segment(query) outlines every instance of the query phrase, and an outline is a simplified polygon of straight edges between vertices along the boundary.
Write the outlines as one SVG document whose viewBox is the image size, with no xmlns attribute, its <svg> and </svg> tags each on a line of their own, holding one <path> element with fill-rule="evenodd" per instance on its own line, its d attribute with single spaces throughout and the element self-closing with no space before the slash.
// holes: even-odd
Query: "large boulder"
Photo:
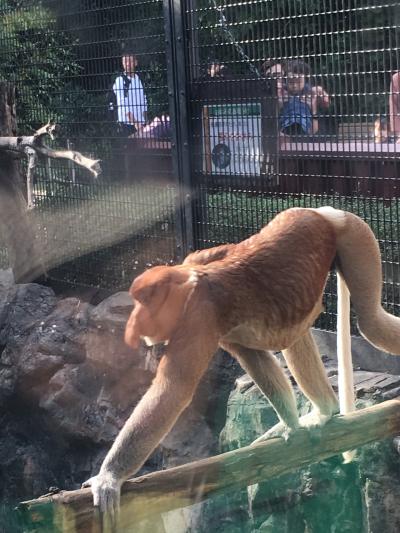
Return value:
<svg viewBox="0 0 400 533">
<path fill-rule="evenodd" d="M 0 286 L 0 405 L 5 399 L 14 393 L 19 377 L 20 371 L 24 371 L 25 364 L 30 364 L 25 356 L 20 357 L 28 338 L 33 331 L 41 328 L 50 313 L 54 310 L 57 300 L 52 289 L 35 284 L 13 285 L 6 284 Z M 42 366 L 39 362 L 37 366 Z"/>
<path fill-rule="evenodd" d="M 141 346 L 136 352 L 124 344 L 124 330 L 126 321 L 132 309 L 132 299 L 127 292 L 116 293 L 94 306 L 75 297 L 57 298 L 52 289 L 35 284 L 15 285 L 6 272 L 0 279 L 0 475 L 0 500 L 11 501 L 34 498 L 46 492 L 51 485 L 71 490 L 79 487 L 81 482 L 97 472 L 105 454 L 131 412 L 151 383 L 164 349 Z M 227 399 L 238 368 L 227 355 L 220 351 L 199 387 L 192 404 L 182 415 L 173 429 L 143 467 L 142 472 L 177 465 L 215 453 L 218 443 L 216 436 L 225 421 L 225 407 L 219 403 L 221 397 Z M 194 526 L 200 513 L 186 512 L 169 514 L 161 521 L 177 532 Z"/>
<path fill-rule="evenodd" d="M 400 459 L 391 439 L 365 446 L 358 450 L 356 458 L 351 464 L 343 464 L 342 457 L 338 456 L 280 477 L 268 482 L 257 484 L 240 491 L 229 491 L 208 501 L 203 510 L 198 531 L 202 533 L 211 530 L 215 533 L 253 532 L 264 533 L 290 532 L 295 533 L 338 531 L 345 533 L 397 533 L 400 529 L 400 512 L 395 502 L 399 495 L 400 477 L 399 473 Z M 247 445 L 277 422 L 277 418 L 271 406 L 250 378 L 245 375 L 236 381 L 236 386 L 229 397 L 226 422 L 220 436 L 220 451 L 227 451 Z M 370 372 L 355 371 L 355 379 L 358 399 L 356 408 L 362 408 L 398 395 L 400 377 Z M 295 387 L 300 414 L 306 414 L 311 408 L 310 404 Z M 337 368 L 327 360 L 328 371 L 332 385 L 337 388 Z"/>
<path fill-rule="evenodd" d="M 15 285 L 0 291 L 0 345 L 5 345 L 16 338 L 24 331 L 47 317 L 56 305 L 56 298 L 53 289 L 32 283 L 27 284 Z"/>
</svg>

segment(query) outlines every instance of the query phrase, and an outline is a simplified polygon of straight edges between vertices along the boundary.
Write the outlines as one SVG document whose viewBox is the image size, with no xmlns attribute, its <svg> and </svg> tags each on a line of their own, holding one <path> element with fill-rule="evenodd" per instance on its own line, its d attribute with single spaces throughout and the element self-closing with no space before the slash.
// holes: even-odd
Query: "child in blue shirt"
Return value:
<svg viewBox="0 0 400 533">
<path fill-rule="evenodd" d="M 312 134 L 318 132 L 318 121 L 317 114 L 318 106 L 324 107 L 328 107 L 330 102 L 329 96 L 322 87 L 312 87 L 307 80 L 310 75 L 310 68 L 308 64 L 299 60 L 287 62 L 285 66 L 286 76 L 286 83 L 284 83 L 278 97 L 281 108 L 279 116 L 279 125 L 282 132 L 289 135 L 297 135 Z"/>
</svg>

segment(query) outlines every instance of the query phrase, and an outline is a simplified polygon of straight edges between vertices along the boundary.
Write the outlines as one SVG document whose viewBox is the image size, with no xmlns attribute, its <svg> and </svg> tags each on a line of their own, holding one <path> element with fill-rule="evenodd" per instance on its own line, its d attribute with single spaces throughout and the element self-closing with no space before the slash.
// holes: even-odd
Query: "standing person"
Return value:
<svg viewBox="0 0 400 533">
<path fill-rule="evenodd" d="M 116 78 L 113 87 L 113 92 L 115 93 L 118 116 L 118 121 L 122 126 L 124 134 L 129 135 L 133 134 L 140 130 L 145 124 L 147 119 L 147 101 L 142 83 L 139 77 L 135 72 L 138 64 L 138 59 L 134 53 L 124 53 L 122 59 L 123 73 Z"/>
</svg>

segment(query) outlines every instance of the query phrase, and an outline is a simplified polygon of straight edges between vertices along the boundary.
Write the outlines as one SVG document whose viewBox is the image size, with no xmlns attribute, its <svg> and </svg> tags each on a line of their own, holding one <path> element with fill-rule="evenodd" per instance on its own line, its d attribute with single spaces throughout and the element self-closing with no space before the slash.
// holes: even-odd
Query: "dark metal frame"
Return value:
<svg viewBox="0 0 400 533">
<path fill-rule="evenodd" d="M 168 78 L 168 90 L 172 131 L 172 154 L 174 174 L 179 186 L 177 190 L 177 203 L 176 221 L 177 235 L 176 244 L 178 261 L 183 259 L 187 252 L 193 250 L 193 216 L 192 209 L 190 149 L 188 123 L 188 104 L 187 89 L 188 85 L 186 63 L 184 12 L 183 0 L 164 0 L 163 4 L 164 8 Z"/>
</svg>

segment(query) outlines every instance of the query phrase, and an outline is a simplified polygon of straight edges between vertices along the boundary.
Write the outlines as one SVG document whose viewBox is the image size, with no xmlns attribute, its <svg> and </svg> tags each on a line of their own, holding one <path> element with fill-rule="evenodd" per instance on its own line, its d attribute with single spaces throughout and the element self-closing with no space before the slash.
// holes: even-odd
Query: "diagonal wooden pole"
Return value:
<svg viewBox="0 0 400 533">
<path fill-rule="evenodd" d="M 191 505 L 226 490 L 238 489 L 279 476 L 371 442 L 400 434 L 400 399 L 395 399 L 342 416 L 336 416 L 323 427 L 313 431 L 298 430 L 286 442 L 281 438 L 275 438 L 247 447 L 127 481 L 123 486 L 120 519 L 118 531 L 126 533 L 137 531 L 136 524 L 157 514 Z M 17 509 L 26 533 L 35 531 L 57 533 L 93 533 L 101 531 L 99 518 L 93 508 L 90 489 L 74 490 L 20 503 Z"/>
</svg>

